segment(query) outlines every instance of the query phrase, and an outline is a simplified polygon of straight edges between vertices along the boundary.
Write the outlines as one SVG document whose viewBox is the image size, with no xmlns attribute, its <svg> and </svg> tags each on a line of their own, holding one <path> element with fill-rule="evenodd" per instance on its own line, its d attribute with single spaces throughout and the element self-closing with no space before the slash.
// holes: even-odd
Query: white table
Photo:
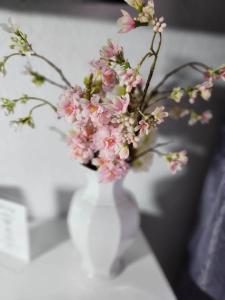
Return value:
<svg viewBox="0 0 225 300">
<path fill-rule="evenodd" d="M 172 300 L 176 299 L 153 253 L 150 249 L 142 233 L 140 233 L 137 239 L 127 253 L 125 261 L 125 267 L 122 273 L 117 277 L 111 280 L 87 279 L 80 269 L 79 256 L 69 240 L 63 242 L 50 251 L 46 252 L 35 259 L 29 265 L 25 265 L 2 254 L 0 256 L 0 299 L 5 300 L 96 300 L 115 300 L 113 299 L 122 300 Z M 54 228 L 62 235 L 63 230 L 58 228 L 65 226 L 65 221 Z M 48 230 L 48 240 L 55 235 L 52 231 L 50 235 Z M 40 243 L 40 238 L 41 234 L 39 229 L 38 238 Z M 43 242 L 47 236 L 43 235 Z M 62 242 L 62 236 L 58 239 Z M 47 230 L 43 228 L 43 233 Z"/>
</svg>

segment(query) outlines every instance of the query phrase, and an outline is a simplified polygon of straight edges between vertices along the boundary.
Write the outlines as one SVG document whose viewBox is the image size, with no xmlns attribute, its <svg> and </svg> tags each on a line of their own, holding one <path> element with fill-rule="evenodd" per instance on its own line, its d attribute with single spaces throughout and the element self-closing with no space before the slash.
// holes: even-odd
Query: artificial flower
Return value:
<svg viewBox="0 0 225 300">
<path fill-rule="evenodd" d="M 117 22 L 117 23 L 120 28 L 119 32 L 122 33 L 126 33 L 132 30 L 136 27 L 136 24 L 134 20 L 127 11 L 123 10 L 121 10 L 122 14 L 122 17 L 119 18 Z"/>
</svg>

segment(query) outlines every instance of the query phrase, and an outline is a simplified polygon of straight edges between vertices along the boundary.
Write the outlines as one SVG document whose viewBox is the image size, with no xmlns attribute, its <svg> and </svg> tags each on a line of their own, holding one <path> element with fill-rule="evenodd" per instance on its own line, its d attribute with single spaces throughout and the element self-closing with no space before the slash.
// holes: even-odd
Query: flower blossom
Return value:
<svg viewBox="0 0 225 300">
<path fill-rule="evenodd" d="M 100 176 L 100 181 L 104 182 L 108 182 L 120 179 L 121 178 L 126 175 L 127 172 L 129 168 L 129 165 L 123 160 L 117 160 L 115 161 L 110 161 L 106 163 L 101 165 L 98 170 L 99 170 Z"/>
<path fill-rule="evenodd" d="M 219 76 L 220 78 L 225 81 L 225 66 L 223 65 L 224 66 L 220 67 L 219 72 L 218 70 Z"/>
<path fill-rule="evenodd" d="M 126 33 L 132 30 L 136 27 L 136 23 L 135 22 L 128 12 L 124 10 L 121 10 L 122 14 L 122 17 L 119 18 L 117 22 L 118 26 L 120 27 L 120 31 L 118 32 L 122 33 Z"/>
<path fill-rule="evenodd" d="M 141 119 L 143 120 L 139 121 L 138 126 L 135 127 L 135 131 L 139 131 L 140 136 L 148 135 L 150 131 L 150 126 L 148 122 L 145 121 L 147 120 Z"/>
<path fill-rule="evenodd" d="M 143 0 L 124 0 L 128 5 L 136 9 L 137 10 L 138 10 L 142 9 L 143 5 L 144 5 Z"/>
<path fill-rule="evenodd" d="M 119 128 L 118 127 L 116 128 L 109 126 L 103 126 L 105 127 L 100 127 L 93 136 L 93 147 L 95 150 L 96 151 L 107 150 L 114 152 L 115 155 L 116 153 L 116 149 L 117 145 L 121 142 L 121 132 Z M 114 154 L 109 152 L 110 156 Z"/>
<path fill-rule="evenodd" d="M 90 143 L 86 135 L 82 133 L 71 133 L 68 138 L 68 144 L 70 145 L 71 151 L 71 155 L 76 159 L 82 163 L 86 164 L 87 163 L 92 159 L 94 154 L 90 146 Z"/>
<path fill-rule="evenodd" d="M 154 18 L 155 11 L 154 4 L 153 0 L 149 0 L 145 6 L 140 9 L 141 11 L 138 15 L 137 20 L 142 23 L 152 23 Z"/>
<path fill-rule="evenodd" d="M 92 69 L 92 71 L 98 71 L 105 67 L 107 67 L 107 64 L 105 60 L 100 59 L 98 60 L 91 60 L 89 63 Z"/>
<path fill-rule="evenodd" d="M 97 95 L 93 95 L 90 100 L 85 102 L 83 105 L 83 110 L 81 114 L 85 122 L 89 119 L 93 122 L 94 126 L 100 126 L 108 124 L 111 118 L 111 116 L 110 112 L 107 107 L 100 103 L 100 99 Z"/>
<path fill-rule="evenodd" d="M 197 86 L 197 88 L 202 98 L 207 101 L 211 96 L 212 91 L 213 83 L 211 79 L 208 79 L 210 80 L 204 82 L 201 84 Z"/>
<path fill-rule="evenodd" d="M 122 114 L 126 112 L 129 104 L 130 103 L 130 99 L 129 94 L 126 94 L 126 95 L 119 97 L 121 96 L 115 96 L 110 99 L 108 103 L 109 103 L 109 106 L 113 114 Z"/>
<path fill-rule="evenodd" d="M 168 115 L 168 112 L 165 112 L 165 107 L 163 106 L 159 106 L 161 107 L 156 107 L 154 111 L 150 114 L 155 118 L 153 119 L 157 122 L 155 123 L 159 125 L 162 123 L 163 123 L 165 118 L 168 117 L 169 113 Z"/>
<path fill-rule="evenodd" d="M 190 103 L 193 104 L 194 104 L 196 99 L 199 94 L 202 98 L 203 99 L 207 101 L 211 96 L 213 84 L 213 82 L 212 78 L 209 78 L 208 80 L 202 83 L 195 86 L 192 90 L 188 92 L 189 100 Z"/>
<path fill-rule="evenodd" d="M 184 90 L 183 92 L 182 88 L 179 87 L 175 87 L 172 91 L 169 97 L 171 99 L 178 103 L 180 102 L 184 94 Z"/>
<path fill-rule="evenodd" d="M 19 26 L 13 22 L 12 18 L 10 16 L 8 19 L 8 23 L 1 23 L 0 26 L 2 29 L 3 30 L 9 33 L 13 33 L 17 31 Z"/>
<path fill-rule="evenodd" d="M 187 155 L 187 153 L 184 149 L 183 151 L 177 152 L 172 152 L 168 153 L 163 156 L 167 163 L 169 168 L 174 175 L 176 172 L 181 170 L 183 166 L 187 164 L 188 160 Z"/>
<path fill-rule="evenodd" d="M 73 87 L 75 88 L 71 88 L 65 91 L 63 95 L 61 96 L 60 101 L 58 107 L 58 113 L 60 117 L 65 117 L 70 123 L 74 121 L 75 115 L 77 110 L 79 110 L 79 101 L 82 96 L 82 91 L 80 87 L 78 86 Z"/>
<path fill-rule="evenodd" d="M 118 72 L 118 73 L 120 80 L 120 84 L 126 86 L 126 92 L 129 93 L 130 93 L 132 89 L 138 87 L 136 86 L 141 86 L 143 82 L 143 78 L 142 77 L 138 72 L 137 70 L 130 68 L 126 70 L 122 70 Z"/>
<path fill-rule="evenodd" d="M 114 42 L 112 40 L 108 39 L 107 44 L 101 48 L 100 53 L 101 58 L 106 59 L 116 60 L 116 58 L 122 55 L 123 55 L 123 48 L 119 46 Z"/>
<path fill-rule="evenodd" d="M 156 32 L 162 33 L 167 26 L 167 25 L 164 21 L 164 17 L 160 17 L 157 21 L 157 19 L 153 20 L 152 25 L 153 23 L 153 31 Z"/>
<path fill-rule="evenodd" d="M 112 89 L 116 84 L 117 80 L 117 76 L 115 71 L 111 68 L 107 67 L 103 67 L 102 72 L 102 79 L 103 89 L 106 91 Z"/>
<path fill-rule="evenodd" d="M 220 79 L 225 80 L 225 65 L 223 65 L 221 66 L 215 70 L 211 69 L 208 69 L 206 73 L 205 74 L 206 79 L 208 80 L 210 79 L 214 81 L 214 80 L 218 80 Z"/>
<path fill-rule="evenodd" d="M 208 110 L 206 111 L 202 112 L 204 113 L 199 114 L 194 111 L 191 112 L 190 117 L 188 124 L 191 126 L 195 125 L 197 122 L 201 122 L 203 124 L 208 124 L 209 122 L 213 117 L 212 112 Z"/>
<path fill-rule="evenodd" d="M 203 112 L 201 115 L 201 123 L 204 124 L 208 124 L 209 122 L 213 117 L 212 112 L 208 110 L 208 111 Z"/>
<path fill-rule="evenodd" d="M 190 104 L 194 104 L 196 99 L 197 99 L 198 94 L 198 90 L 194 89 L 188 92 L 189 99 L 189 102 Z"/>
</svg>

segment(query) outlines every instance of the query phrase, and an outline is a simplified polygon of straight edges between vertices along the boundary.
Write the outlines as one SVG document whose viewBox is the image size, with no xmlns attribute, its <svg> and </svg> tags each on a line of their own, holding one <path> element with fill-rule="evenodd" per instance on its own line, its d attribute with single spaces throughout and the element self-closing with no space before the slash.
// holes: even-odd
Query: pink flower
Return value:
<svg viewBox="0 0 225 300">
<path fill-rule="evenodd" d="M 149 122 L 148 124 L 145 120 L 141 120 L 141 122 L 140 120 L 137 127 L 136 125 L 135 131 L 139 131 L 140 136 L 148 135 L 150 131 L 150 129 Z"/>
<path fill-rule="evenodd" d="M 86 123 L 89 118 L 93 123 L 96 126 L 101 126 L 106 125 L 110 122 L 111 118 L 111 114 L 108 108 L 102 103 L 100 103 L 100 97 L 93 95 L 91 99 L 84 104 L 83 107 L 82 116 Z"/>
<path fill-rule="evenodd" d="M 82 91 L 80 87 L 78 86 L 73 87 L 75 88 L 71 88 L 65 91 L 63 95 L 61 96 L 60 101 L 58 107 L 58 113 L 60 117 L 65 117 L 69 122 L 73 122 L 76 116 L 76 114 L 79 110 L 79 103 L 80 99 L 82 96 Z"/>
<path fill-rule="evenodd" d="M 130 31 L 134 29 L 136 27 L 136 23 L 135 22 L 128 12 L 124 10 L 121 10 L 122 14 L 122 17 L 119 18 L 117 22 L 118 26 L 121 28 L 119 32 L 121 33 L 125 33 Z"/>
<path fill-rule="evenodd" d="M 201 97 L 205 100 L 208 101 L 211 96 L 212 91 L 213 83 L 212 79 L 209 79 L 196 87 L 200 93 Z"/>
<path fill-rule="evenodd" d="M 126 160 L 129 156 L 129 147 L 126 145 L 118 145 L 118 147 L 117 151 L 119 156 L 121 160 Z"/>
<path fill-rule="evenodd" d="M 183 151 L 177 152 L 171 152 L 164 155 L 164 158 L 168 164 L 169 168 L 174 175 L 177 171 L 181 170 L 184 165 L 187 164 L 188 160 L 187 155 L 187 153 L 184 149 Z"/>
<path fill-rule="evenodd" d="M 110 128 L 107 126 L 103 126 L 105 127 L 100 127 L 93 136 L 93 148 L 96 150 L 94 151 L 99 151 L 105 148 L 105 140 L 110 137 Z"/>
<path fill-rule="evenodd" d="M 138 86 L 142 85 L 143 81 L 143 79 L 141 75 L 137 72 L 137 70 L 129 68 L 130 69 L 120 71 L 118 72 L 120 83 L 121 85 L 125 85 L 126 87 L 126 92 L 129 93 L 130 93 L 132 89 L 137 87 Z"/>
<path fill-rule="evenodd" d="M 194 111 L 191 112 L 190 117 L 188 124 L 191 126 L 195 125 L 198 122 L 202 122 L 200 123 L 205 124 L 209 123 L 209 122 L 213 117 L 212 113 L 209 110 L 204 112 L 200 114 L 199 114 Z"/>
<path fill-rule="evenodd" d="M 99 152 L 99 156 L 107 160 L 122 159 L 127 159 L 129 155 L 129 150 L 126 144 L 124 144 L 123 137 L 123 133 L 120 127 L 106 126 L 102 127 L 101 126 L 93 136 L 93 140 L 92 147 L 95 152 Z"/>
<path fill-rule="evenodd" d="M 196 99 L 198 95 L 198 91 L 195 89 L 193 90 L 188 93 L 189 98 L 189 102 L 190 104 L 194 104 Z"/>
<path fill-rule="evenodd" d="M 105 61 L 101 59 L 97 60 L 93 60 L 89 63 L 92 68 L 93 71 L 100 70 L 105 67 L 107 67 L 107 65 L 106 61 Z"/>
<path fill-rule="evenodd" d="M 128 106 L 130 102 L 130 99 L 129 94 L 127 94 L 121 97 L 118 96 L 114 97 L 110 100 L 109 101 L 109 105 L 112 112 L 112 113 L 121 114 L 126 113 Z"/>
<path fill-rule="evenodd" d="M 102 76 L 103 90 L 107 91 L 111 89 L 115 86 L 117 81 L 117 77 L 116 72 L 112 69 L 108 67 L 104 67 L 102 70 Z"/>
<path fill-rule="evenodd" d="M 208 111 L 203 112 L 201 115 L 201 122 L 202 124 L 206 124 L 210 122 L 209 121 L 213 118 L 212 112 L 208 110 Z"/>
<path fill-rule="evenodd" d="M 213 78 L 211 77 L 209 77 L 208 80 L 202 83 L 195 86 L 188 94 L 190 98 L 189 97 L 189 102 L 192 104 L 194 104 L 197 97 L 199 94 L 204 100 L 208 101 L 211 96 L 213 84 Z"/>
<path fill-rule="evenodd" d="M 165 110 L 165 107 L 163 106 L 159 106 L 161 107 L 156 107 L 154 111 L 150 114 L 154 117 L 154 119 L 158 125 L 164 122 L 164 119 L 169 116 L 168 112 L 163 111 Z"/>
<path fill-rule="evenodd" d="M 93 142 L 94 148 L 98 151 L 105 149 L 115 150 L 116 145 L 119 143 L 122 137 L 121 135 L 121 131 L 117 128 L 114 128 L 109 126 L 105 126 L 99 128 L 93 137 Z"/>
<path fill-rule="evenodd" d="M 93 97 L 89 100 L 91 101 L 87 101 L 84 106 L 84 110 L 86 109 L 88 114 L 90 115 L 90 116 L 94 114 L 98 114 L 102 112 L 103 111 L 103 107 L 102 106 L 99 102 L 100 99 L 97 97 Z"/>
<path fill-rule="evenodd" d="M 73 101 L 65 99 L 61 100 L 58 107 L 58 112 L 59 116 L 64 117 L 68 117 L 68 120 L 71 116 L 71 122 L 75 114 L 75 112 L 78 107 L 77 103 Z"/>
<path fill-rule="evenodd" d="M 78 160 L 82 163 L 87 163 L 92 159 L 94 154 L 92 150 L 91 151 L 90 143 L 87 138 L 85 134 L 78 133 L 72 133 L 68 138 L 68 142 L 71 148 L 71 152 L 72 156 Z"/>
<path fill-rule="evenodd" d="M 93 153 L 90 148 L 83 147 L 79 145 L 77 145 L 72 147 L 71 152 L 72 157 L 73 157 L 83 164 L 87 164 L 92 159 L 93 155 Z"/>
<path fill-rule="evenodd" d="M 101 48 L 100 53 L 101 58 L 106 59 L 112 59 L 114 60 L 119 56 L 123 54 L 123 48 L 119 46 L 114 42 L 112 40 L 108 39 L 107 44 Z"/>
<path fill-rule="evenodd" d="M 220 67 L 219 72 L 218 70 L 219 76 L 220 78 L 225 81 L 225 66 L 223 65 L 224 66 Z"/>
<path fill-rule="evenodd" d="M 104 182 L 108 182 L 120 179 L 121 177 L 125 176 L 128 170 L 129 166 L 125 161 L 121 160 L 116 160 L 118 161 L 111 161 L 105 164 L 104 164 L 100 167 L 99 168 L 100 177 L 100 181 Z"/>
</svg>

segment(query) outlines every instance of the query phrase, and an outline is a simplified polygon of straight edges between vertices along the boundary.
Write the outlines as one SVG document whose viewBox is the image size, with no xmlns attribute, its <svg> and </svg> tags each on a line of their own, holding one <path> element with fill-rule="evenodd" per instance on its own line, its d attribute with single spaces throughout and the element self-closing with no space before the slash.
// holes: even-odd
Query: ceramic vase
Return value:
<svg viewBox="0 0 225 300">
<path fill-rule="evenodd" d="M 139 227 L 139 211 L 136 203 L 128 191 L 123 188 L 123 179 L 114 182 L 104 183 L 99 181 L 98 173 L 85 167 L 85 185 L 75 192 L 72 199 L 68 215 L 68 225 L 71 238 L 81 257 L 82 268 L 89 277 L 113 277 L 121 271 L 123 258 L 128 248 L 136 237 Z"/>
</svg>

